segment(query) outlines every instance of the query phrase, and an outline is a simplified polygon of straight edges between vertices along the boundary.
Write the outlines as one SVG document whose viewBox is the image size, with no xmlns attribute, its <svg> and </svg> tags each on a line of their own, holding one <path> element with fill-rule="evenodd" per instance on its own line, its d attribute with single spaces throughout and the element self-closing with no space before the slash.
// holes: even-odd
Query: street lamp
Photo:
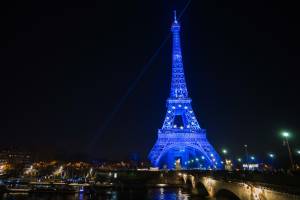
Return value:
<svg viewBox="0 0 300 200">
<path fill-rule="evenodd" d="M 283 131 L 282 136 L 286 138 L 290 137 L 290 134 L 288 132 L 284 132 Z"/>
<path fill-rule="evenodd" d="M 254 158 L 256 157 L 252 156 L 249 158 L 253 161 L 256 159 Z"/>
<path fill-rule="evenodd" d="M 249 170 L 249 164 L 248 151 L 248 145 L 246 144 L 244 145 L 245 151 L 246 160 L 245 161 L 247 162 L 245 162 L 248 167 Z"/>
<path fill-rule="evenodd" d="M 271 158 L 274 158 L 276 156 L 272 153 L 270 153 L 267 155 Z"/>
<path fill-rule="evenodd" d="M 294 170 L 294 164 L 292 155 L 290 146 L 289 145 L 288 138 L 290 137 L 290 133 L 288 132 L 282 132 L 282 136 L 284 139 L 284 145 L 287 145 L 288 153 L 289 153 L 289 157 L 291 165 L 291 169 Z"/>
<path fill-rule="evenodd" d="M 241 158 L 237 158 L 238 163 L 239 162 L 242 162 L 242 159 Z"/>
<path fill-rule="evenodd" d="M 273 153 L 269 153 L 268 155 L 269 159 L 269 163 L 272 168 L 274 168 L 274 164 L 275 154 Z"/>
<path fill-rule="evenodd" d="M 226 169 L 226 164 L 227 156 L 225 155 L 229 152 L 225 149 L 222 149 L 222 152 L 224 156 L 225 167 Z"/>
<path fill-rule="evenodd" d="M 296 151 L 299 156 L 300 154 L 300 150 L 298 150 Z"/>
</svg>

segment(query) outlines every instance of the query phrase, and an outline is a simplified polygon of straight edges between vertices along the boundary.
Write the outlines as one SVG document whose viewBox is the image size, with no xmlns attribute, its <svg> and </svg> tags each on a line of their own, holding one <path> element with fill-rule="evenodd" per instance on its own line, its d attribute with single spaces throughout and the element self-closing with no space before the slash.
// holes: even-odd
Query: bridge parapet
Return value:
<svg viewBox="0 0 300 200">
<path fill-rule="evenodd" d="M 231 196 L 227 199 L 254 200 L 268 199 L 273 200 L 281 200 L 300 199 L 300 188 L 298 185 L 299 183 L 297 175 L 292 176 L 294 177 L 287 176 L 282 180 L 290 180 L 289 184 L 286 184 L 283 182 L 280 183 L 276 181 L 287 175 L 282 175 L 278 177 L 271 177 L 270 174 L 267 174 L 255 172 L 250 173 L 248 172 L 238 172 L 236 173 L 224 171 L 186 171 L 181 174 L 188 176 L 193 187 L 204 187 L 209 195 L 215 197 L 218 199 L 218 195 L 227 195 Z"/>
<path fill-rule="evenodd" d="M 203 184 L 210 196 L 215 197 L 218 199 L 218 197 L 224 195 L 220 193 L 225 192 L 226 190 L 227 194 L 231 194 L 231 198 L 229 199 L 250 200 L 300 200 L 300 196 L 290 193 L 279 191 L 274 190 L 268 187 L 265 187 L 259 184 L 248 182 L 247 183 L 243 182 L 227 181 L 219 180 L 208 177 L 203 177 L 198 181 Z"/>
<path fill-rule="evenodd" d="M 298 189 L 300 194 L 300 173 L 289 174 L 281 173 L 262 172 L 250 171 L 220 171 L 222 170 L 214 171 L 208 171 L 192 170 L 188 170 L 190 171 L 185 171 L 181 173 L 186 173 L 192 175 L 196 177 L 211 177 L 215 179 L 227 181 L 248 182 L 250 182 L 270 185 L 277 186 L 283 186 L 287 188 L 293 188 Z"/>
</svg>

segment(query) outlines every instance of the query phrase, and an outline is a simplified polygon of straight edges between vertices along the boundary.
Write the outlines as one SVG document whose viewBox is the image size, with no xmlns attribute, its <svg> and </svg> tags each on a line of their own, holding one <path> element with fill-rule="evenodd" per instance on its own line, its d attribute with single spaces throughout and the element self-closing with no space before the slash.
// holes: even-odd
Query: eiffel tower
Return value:
<svg viewBox="0 0 300 200">
<path fill-rule="evenodd" d="M 171 27 L 173 41 L 172 58 L 172 75 L 170 95 L 166 103 L 167 111 L 162 128 L 158 130 L 158 138 L 148 157 L 151 162 L 152 166 L 162 168 L 175 169 L 173 168 L 188 169 L 198 168 L 201 169 L 218 169 L 222 168 L 220 157 L 206 138 L 206 129 L 201 129 L 191 105 L 191 98 L 189 98 L 185 79 L 180 42 L 180 25 L 176 17 L 176 10 L 174 16 L 174 21 Z"/>
</svg>

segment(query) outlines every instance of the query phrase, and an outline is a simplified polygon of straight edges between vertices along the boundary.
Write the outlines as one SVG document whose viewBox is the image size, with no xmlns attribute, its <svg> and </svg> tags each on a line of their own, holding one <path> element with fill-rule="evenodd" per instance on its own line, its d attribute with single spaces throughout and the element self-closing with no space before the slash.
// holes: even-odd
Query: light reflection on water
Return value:
<svg viewBox="0 0 300 200">
<path fill-rule="evenodd" d="M 2 199 L 0 194 L 0 199 L 7 200 L 209 200 L 209 199 L 197 196 L 193 196 L 187 191 L 181 189 L 163 188 L 150 188 L 145 190 L 139 189 L 117 190 L 110 189 L 104 190 L 100 192 L 96 195 L 72 194 L 68 195 L 64 194 L 3 194 Z"/>
</svg>

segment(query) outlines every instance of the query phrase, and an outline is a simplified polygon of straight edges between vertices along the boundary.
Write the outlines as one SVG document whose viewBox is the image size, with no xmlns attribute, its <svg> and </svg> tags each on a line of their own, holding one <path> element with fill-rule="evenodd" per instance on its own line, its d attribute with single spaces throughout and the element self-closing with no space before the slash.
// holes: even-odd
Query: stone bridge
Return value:
<svg viewBox="0 0 300 200">
<path fill-rule="evenodd" d="M 170 186 L 174 187 L 182 187 L 191 191 L 193 195 L 208 196 L 213 197 L 218 200 L 300 200 L 300 174 L 289 174 L 278 173 L 274 174 L 265 172 L 236 171 L 232 172 L 224 171 L 203 171 L 197 170 L 175 171 L 144 171 L 129 170 L 125 171 L 120 171 L 102 172 L 102 181 L 105 174 L 110 177 L 110 181 L 123 187 L 130 187 L 134 186 L 143 187 L 153 186 L 162 187 L 166 187 Z"/>
<path fill-rule="evenodd" d="M 186 171 L 182 172 L 178 172 L 178 176 L 182 177 L 184 183 L 188 185 L 187 187 L 191 188 L 193 194 L 205 194 L 214 198 L 222 200 L 300 200 L 300 187 L 299 189 L 300 180 L 298 176 L 290 176 L 279 174 L 269 174 L 250 172 L 223 172 L 219 171 L 211 172 Z"/>
</svg>

